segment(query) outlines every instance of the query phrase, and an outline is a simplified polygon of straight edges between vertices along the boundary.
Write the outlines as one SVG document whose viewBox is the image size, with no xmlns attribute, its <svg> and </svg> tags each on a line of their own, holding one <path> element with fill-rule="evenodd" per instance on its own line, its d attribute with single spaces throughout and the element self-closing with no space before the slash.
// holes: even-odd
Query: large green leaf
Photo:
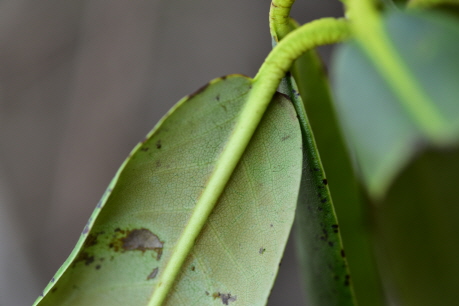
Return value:
<svg viewBox="0 0 459 306">
<path fill-rule="evenodd" d="M 369 230 L 365 224 L 366 214 L 348 152 L 345 146 L 338 123 L 324 66 L 315 49 L 307 52 L 297 60 L 292 68 L 295 79 L 309 119 L 314 136 L 332 196 L 334 207 L 339 218 L 339 225 L 352 277 L 355 294 L 358 301 L 363 305 L 382 305 L 383 301 L 381 288 L 370 242 Z"/>
<path fill-rule="evenodd" d="M 459 151 L 457 147 L 444 150 L 428 150 L 413 161 L 401 174 L 392 185 L 384 199 L 372 206 L 373 216 L 373 222 L 375 229 L 379 264 L 386 282 L 389 295 L 396 301 L 396 305 L 417 306 L 446 305 L 457 305 L 459 300 L 459 292 L 457 288 L 459 281 L 459 231 L 458 227 L 459 209 L 459 194 L 457 185 L 459 181 Z"/>
<path fill-rule="evenodd" d="M 187 225 L 198 201 L 208 186 L 208 181 L 239 120 L 252 86 L 252 80 L 242 76 L 231 76 L 215 80 L 193 95 L 182 100 L 134 150 L 118 172 L 84 230 L 75 250 L 44 292 L 44 298 L 37 300 L 38 305 L 150 305 L 155 293 L 170 276 L 165 268 L 179 263 L 170 261 L 181 246 L 178 239 L 192 248 L 182 265 L 166 298 L 165 305 L 264 305 L 269 295 L 293 220 L 300 180 L 302 159 L 301 135 L 295 111 L 288 99 L 280 94 L 276 94 L 208 219 L 203 217 L 204 226 L 195 241 L 183 240 Z"/>
<path fill-rule="evenodd" d="M 459 87 L 457 83 L 459 76 L 459 62 L 456 57 L 459 52 L 459 23 L 450 16 L 425 12 L 393 12 L 384 19 L 384 28 L 387 35 L 387 49 L 393 54 L 368 54 L 355 42 L 347 44 L 340 49 L 335 59 L 335 87 L 340 116 L 348 142 L 353 152 L 363 180 L 373 197 L 381 197 L 399 171 L 419 149 L 427 143 L 431 143 L 437 146 L 444 146 L 455 142 L 459 136 Z"/>
</svg>

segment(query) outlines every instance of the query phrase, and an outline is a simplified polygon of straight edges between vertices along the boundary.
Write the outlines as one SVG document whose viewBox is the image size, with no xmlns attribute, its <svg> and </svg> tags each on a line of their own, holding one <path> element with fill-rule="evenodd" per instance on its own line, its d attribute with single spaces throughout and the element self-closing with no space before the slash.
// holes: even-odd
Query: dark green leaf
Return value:
<svg viewBox="0 0 459 306">
<path fill-rule="evenodd" d="M 458 226 L 459 208 L 459 194 L 457 185 L 459 181 L 459 149 L 431 150 L 425 152 L 409 165 L 394 182 L 383 200 L 376 202 L 372 209 L 375 229 L 379 264 L 386 279 L 387 288 L 396 305 L 417 306 L 448 305 L 457 305 L 459 300 L 459 292 L 456 287 L 459 282 L 459 230 Z"/>
</svg>

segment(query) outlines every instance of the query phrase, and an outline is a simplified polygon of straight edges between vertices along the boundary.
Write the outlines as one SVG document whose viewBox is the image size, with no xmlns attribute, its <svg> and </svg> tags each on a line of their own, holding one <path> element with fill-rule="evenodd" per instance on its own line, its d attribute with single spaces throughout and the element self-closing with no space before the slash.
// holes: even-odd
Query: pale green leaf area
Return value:
<svg viewBox="0 0 459 306">
<path fill-rule="evenodd" d="M 457 147 L 453 149 L 441 150 L 430 149 L 419 156 L 409 164 L 391 186 L 384 200 L 372 206 L 374 230 L 379 264 L 385 280 L 389 296 L 398 301 L 397 305 L 416 306 L 449 305 L 457 305 L 459 300 L 459 292 L 458 288 L 459 280 L 459 230 L 458 226 L 459 206 L 458 184 L 459 180 L 459 151 Z"/>
<path fill-rule="evenodd" d="M 364 221 L 366 217 L 363 201 L 360 196 L 360 192 L 347 150 L 339 126 L 324 65 L 316 51 L 312 49 L 296 60 L 292 68 L 295 79 L 308 116 L 304 115 L 306 120 L 310 125 L 314 134 L 314 138 L 318 148 L 330 190 L 333 196 L 333 205 L 339 218 L 339 228 L 345 248 L 346 259 L 352 272 L 352 282 L 357 300 L 363 305 L 382 305 L 383 298 L 379 279 L 370 243 L 369 231 Z M 303 223 L 298 222 L 298 227 L 304 227 Z M 310 154 L 311 158 L 319 153 Z"/>
<path fill-rule="evenodd" d="M 333 206 L 332 200 L 321 161 L 303 104 L 294 80 L 290 75 L 281 82 L 280 91 L 289 95 L 296 109 L 300 123 L 303 140 L 303 170 L 297 208 L 295 227 L 295 235 L 299 260 L 305 288 L 305 295 L 310 305 L 338 306 L 356 305 L 353 294 L 353 287 L 340 234 L 340 229 Z"/>
<path fill-rule="evenodd" d="M 46 295 L 37 305 L 108 305 L 113 306 L 148 305 L 155 290 L 167 276 L 163 273 L 177 247 L 177 243 L 203 191 L 222 150 L 230 137 L 251 89 L 252 82 L 250 78 L 235 75 L 215 80 L 195 94 L 182 100 L 155 128 L 145 140 L 135 148 L 110 185 L 106 200 L 97 207 L 74 252 L 49 286 L 45 290 Z M 276 94 L 206 223 L 193 245 L 168 294 L 164 305 L 265 305 L 277 271 L 293 221 L 301 176 L 302 154 L 301 133 L 294 108 L 285 96 Z"/>
<path fill-rule="evenodd" d="M 335 91 L 342 125 L 349 145 L 353 152 L 364 183 L 368 188 L 371 196 L 376 198 L 381 197 L 399 171 L 415 153 L 427 144 L 443 147 L 455 143 L 459 136 L 459 88 L 456 81 L 459 77 L 459 61 L 456 60 L 459 53 L 459 23 L 449 16 L 430 12 L 392 12 L 385 17 L 384 26 L 395 57 L 385 59 L 389 63 L 399 62 L 397 73 L 393 73 L 389 79 L 387 70 L 382 73 L 357 43 L 353 42 L 342 46 L 337 53 L 334 62 Z M 399 79 L 405 83 L 409 82 L 410 87 L 399 86 Z"/>
</svg>

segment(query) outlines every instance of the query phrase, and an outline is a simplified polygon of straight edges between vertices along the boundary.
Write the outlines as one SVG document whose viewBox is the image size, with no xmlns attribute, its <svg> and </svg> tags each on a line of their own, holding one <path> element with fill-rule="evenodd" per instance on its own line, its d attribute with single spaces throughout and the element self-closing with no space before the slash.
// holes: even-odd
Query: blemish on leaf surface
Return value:
<svg viewBox="0 0 459 306">
<path fill-rule="evenodd" d="M 158 267 L 157 267 L 155 268 L 154 268 L 152 272 L 147 276 L 147 280 L 153 279 L 157 276 L 159 268 L 158 270 Z"/>
<path fill-rule="evenodd" d="M 229 302 L 233 302 L 237 300 L 237 296 L 232 295 L 231 293 L 224 294 L 219 292 L 216 292 L 212 294 L 212 297 L 215 299 L 221 299 L 223 305 L 229 305 Z"/>
<path fill-rule="evenodd" d="M 146 228 L 136 229 L 130 231 L 124 230 L 118 228 L 114 230 L 116 234 L 114 237 L 115 239 L 110 242 L 108 246 L 116 252 L 121 251 L 132 251 L 138 250 L 143 252 L 152 250 L 157 253 L 157 260 L 159 260 L 162 254 L 163 246 L 164 242 L 160 241 L 159 237 Z M 119 237 L 119 234 L 126 235 L 123 237 Z"/>
</svg>

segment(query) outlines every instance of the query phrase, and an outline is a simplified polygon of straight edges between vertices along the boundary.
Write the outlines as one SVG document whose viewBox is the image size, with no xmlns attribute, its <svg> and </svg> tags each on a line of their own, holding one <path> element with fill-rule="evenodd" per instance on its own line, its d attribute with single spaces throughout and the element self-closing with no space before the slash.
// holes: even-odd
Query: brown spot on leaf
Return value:
<svg viewBox="0 0 459 306">
<path fill-rule="evenodd" d="M 127 251 L 134 250 L 139 250 L 143 252 L 150 250 L 156 251 L 158 255 L 157 258 L 159 260 L 161 256 L 163 247 L 163 242 L 161 242 L 158 236 L 153 233 L 147 229 L 143 228 L 141 229 L 135 229 L 127 233 L 127 236 L 121 239 L 122 243 L 122 248 Z"/>
<path fill-rule="evenodd" d="M 56 292 L 58 288 L 56 286 L 52 288 L 50 292 L 52 293 Z"/>
<path fill-rule="evenodd" d="M 195 266 L 191 266 L 191 271 L 195 271 Z"/>
<path fill-rule="evenodd" d="M 229 302 L 233 302 L 237 300 L 237 296 L 234 296 L 230 294 L 232 293 L 225 294 L 218 292 L 216 292 L 212 294 L 212 297 L 215 299 L 221 299 L 222 303 L 225 305 L 229 305 Z"/>
<path fill-rule="evenodd" d="M 189 94 L 188 99 L 192 99 L 195 96 L 199 94 L 205 90 L 210 84 L 211 83 L 209 83 L 205 84 L 205 85 L 201 87 L 196 91 L 190 95 Z"/>
<path fill-rule="evenodd" d="M 158 270 L 158 267 L 157 267 L 155 268 L 154 268 L 152 272 L 147 276 L 147 280 L 153 279 L 157 276 L 159 268 Z"/>
<path fill-rule="evenodd" d="M 282 136 L 281 141 L 284 141 L 290 138 L 290 135 L 287 135 L 283 137 Z"/>
<path fill-rule="evenodd" d="M 90 255 L 85 251 L 81 251 L 75 259 L 74 261 L 74 265 L 79 262 L 81 261 L 85 263 L 86 266 L 90 265 L 93 261 L 94 263 L 94 256 Z"/>
</svg>

